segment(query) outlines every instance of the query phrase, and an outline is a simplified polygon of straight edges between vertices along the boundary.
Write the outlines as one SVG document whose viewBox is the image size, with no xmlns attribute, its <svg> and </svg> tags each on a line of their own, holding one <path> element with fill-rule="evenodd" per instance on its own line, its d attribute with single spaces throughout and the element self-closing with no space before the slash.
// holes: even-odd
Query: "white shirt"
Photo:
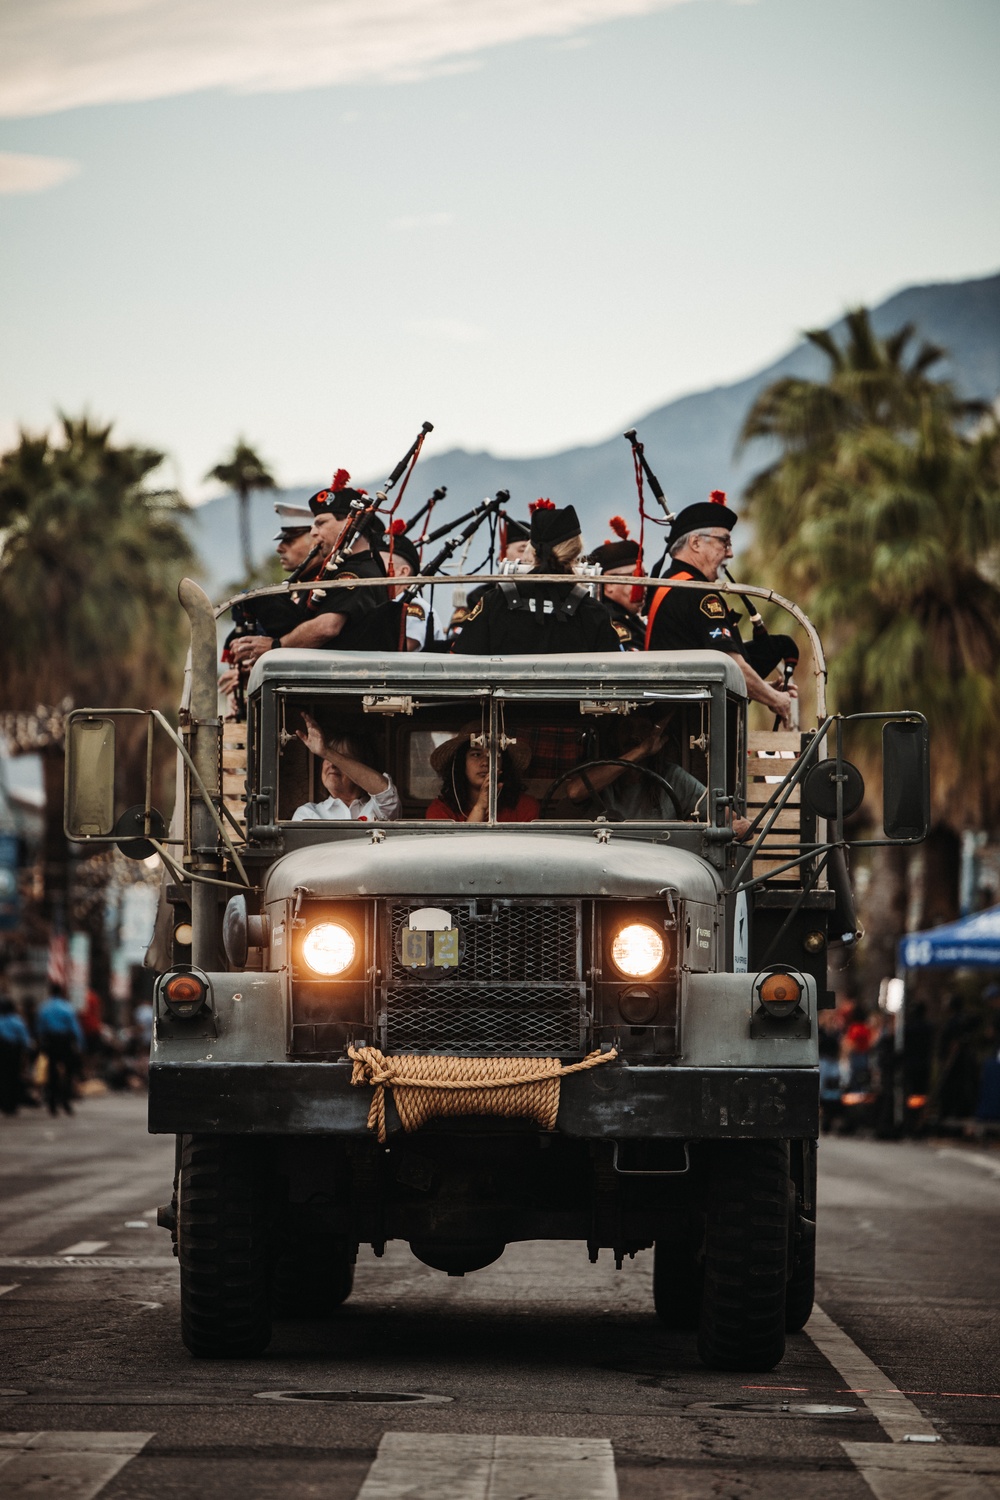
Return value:
<svg viewBox="0 0 1000 1500">
<path fill-rule="evenodd" d="M 331 796 L 319 803 L 309 802 L 296 807 L 291 821 L 320 820 L 388 821 L 399 819 L 401 810 L 401 800 L 395 785 L 387 774 L 383 772 L 387 785 L 384 790 L 369 796 L 353 800 L 349 805 L 342 800 Z"/>
<path fill-rule="evenodd" d="M 426 641 L 441 640 L 445 636 L 436 610 L 430 609 L 431 628 L 428 635 L 428 605 L 419 599 L 415 599 L 407 608 L 405 632 L 407 638 L 417 641 L 417 649 L 423 649 Z"/>
</svg>

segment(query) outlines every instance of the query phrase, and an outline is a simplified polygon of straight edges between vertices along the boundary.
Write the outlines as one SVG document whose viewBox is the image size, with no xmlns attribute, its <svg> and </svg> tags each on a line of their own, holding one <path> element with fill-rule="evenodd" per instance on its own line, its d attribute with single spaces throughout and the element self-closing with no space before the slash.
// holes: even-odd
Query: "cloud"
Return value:
<svg viewBox="0 0 1000 1500">
<path fill-rule="evenodd" d="M 485 330 L 477 325 L 467 323 L 456 319 L 442 318 L 408 321 L 405 326 L 406 332 L 429 341 L 457 344 L 468 344 L 480 341 L 485 337 Z"/>
<path fill-rule="evenodd" d="M 403 215 L 389 220 L 389 227 L 394 230 L 404 231 L 447 226 L 454 222 L 454 214 L 450 212 L 428 212 L 419 214 Z"/>
<path fill-rule="evenodd" d="M 80 169 L 76 162 L 66 159 L 4 152 L 0 152 L 0 194 L 17 194 L 38 193 L 59 185 L 77 174 Z"/>
<path fill-rule="evenodd" d="M 474 54 L 488 48 L 532 38 L 570 37 L 588 26 L 662 10 L 691 0 L 283 0 L 149 0 L 23 0 L 0 11 L 0 117 L 39 115 L 81 106 L 153 99 L 210 88 L 249 92 L 283 91 L 339 84 L 406 81 L 471 65 Z"/>
</svg>

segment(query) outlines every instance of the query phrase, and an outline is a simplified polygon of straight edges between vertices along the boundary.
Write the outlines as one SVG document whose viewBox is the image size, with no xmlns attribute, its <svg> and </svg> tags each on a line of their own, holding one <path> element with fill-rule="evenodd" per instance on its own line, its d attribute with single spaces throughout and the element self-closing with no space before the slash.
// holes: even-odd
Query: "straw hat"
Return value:
<svg viewBox="0 0 1000 1500">
<path fill-rule="evenodd" d="M 464 746 L 470 742 L 472 736 L 482 733 L 481 726 L 477 721 L 466 725 L 455 735 L 435 748 L 430 757 L 430 764 L 435 773 L 442 774 L 454 755 Z M 505 753 L 510 756 L 512 762 L 519 773 L 523 773 L 531 759 L 531 751 L 529 745 L 519 742 L 507 747 Z"/>
</svg>

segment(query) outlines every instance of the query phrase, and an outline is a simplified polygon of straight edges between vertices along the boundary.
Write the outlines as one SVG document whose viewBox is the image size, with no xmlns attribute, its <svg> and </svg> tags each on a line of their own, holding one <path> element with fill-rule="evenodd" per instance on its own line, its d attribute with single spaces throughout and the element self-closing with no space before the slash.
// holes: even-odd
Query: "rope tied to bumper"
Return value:
<svg viewBox="0 0 1000 1500">
<path fill-rule="evenodd" d="M 618 1050 L 594 1051 L 575 1064 L 563 1065 L 558 1058 L 492 1057 L 462 1057 L 407 1055 L 387 1057 L 376 1047 L 348 1047 L 348 1055 L 353 1063 L 352 1086 L 371 1085 L 373 1092 L 367 1123 L 383 1145 L 386 1141 L 385 1090 L 390 1087 L 404 1132 L 414 1131 L 432 1118 L 478 1115 L 528 1118 L 547 1130 L 554 1130 L 558 1113 L 561 1078 L 616 1060 Z"/>
</svg>

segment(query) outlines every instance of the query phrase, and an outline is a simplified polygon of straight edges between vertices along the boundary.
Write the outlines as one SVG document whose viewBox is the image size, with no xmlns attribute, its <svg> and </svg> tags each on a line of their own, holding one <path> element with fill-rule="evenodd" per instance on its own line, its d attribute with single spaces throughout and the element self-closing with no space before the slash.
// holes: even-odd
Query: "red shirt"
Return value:
<svg viewBox="0 0 1000 1500">
<path fill-rule="evenodd" d="M 497 822 L 522 822 L 535 820 L 539 817 L 540 805 L 534 798 L 526 794 L 522 794 L 513 808 L 498 808 Z M 428 807 L 425 815 L 426 819 L 467 822 L 467 815 L 457 814 L 440 798 L 436 798 Z"/>
</svg>

